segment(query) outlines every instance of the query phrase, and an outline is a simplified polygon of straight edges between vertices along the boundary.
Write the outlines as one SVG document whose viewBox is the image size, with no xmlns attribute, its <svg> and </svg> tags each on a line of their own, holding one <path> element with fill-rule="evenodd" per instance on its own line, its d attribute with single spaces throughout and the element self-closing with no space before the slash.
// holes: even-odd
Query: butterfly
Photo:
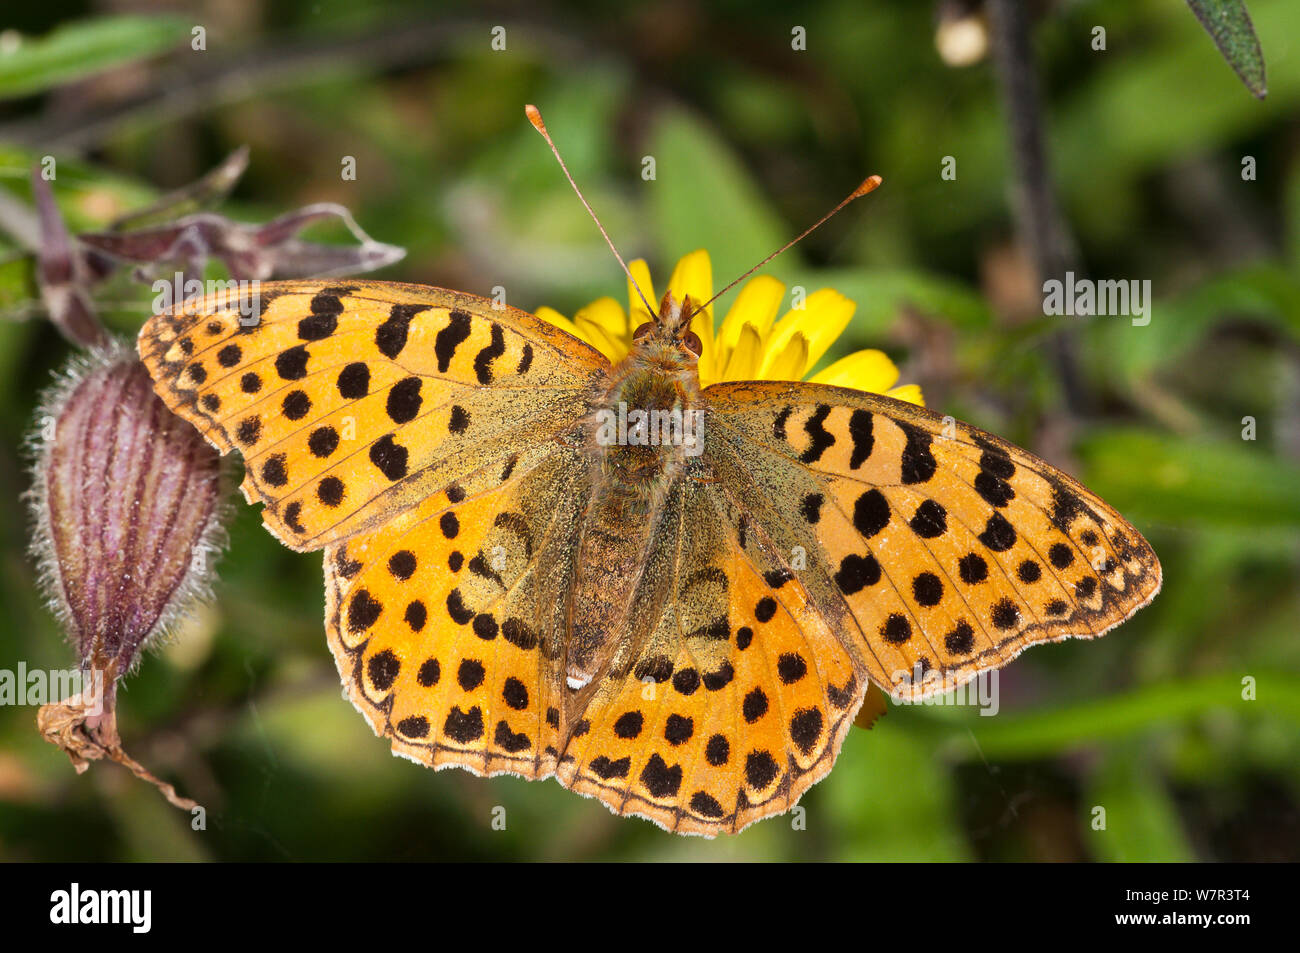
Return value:
<svg viewBox="0 0 1300 953">
<path fill-rule="evenodd" d="M 665 294 L 618 361 L 533 314 L 458 291 L 388 281 L 263 282 L 253 323 L 236 291 L 219 291 L 156 314 L 142 327 L 138 349 L 162 399 L 222 453 L 240 452 L 246 464 L 242 490 L 276 538 L 295 551 L 324 550 L 326 634 L 349 698 L 396 753 L 432 767 L 547 779 L 677 833 L 713 836 L 787 810 L 830 769 L 871 685 L 905 700 L 956 687 L 1040 642 L 1102 635 L 1150 601 L 1161 587 L 1160 565 L 1148 543 L 1123 517 L 1065 473 L 996 436 L 887 396 L 825 384 L 764 380 L 699 384 L 699 301 Z"/>
</svg>

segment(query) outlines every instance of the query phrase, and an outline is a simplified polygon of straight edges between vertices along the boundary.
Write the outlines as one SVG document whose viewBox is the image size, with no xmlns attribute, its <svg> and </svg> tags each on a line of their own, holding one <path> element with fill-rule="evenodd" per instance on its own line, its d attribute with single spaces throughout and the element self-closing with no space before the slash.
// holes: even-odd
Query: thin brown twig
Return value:
<svg viewBox="0 0 1300 953">
<path fill-rule="evenodd" d="M 1019 239 L 1033 261 L 1039 285 L 1053 278 L 1063 280 L 1067 271 L 1082 272 L 1078 250 L 1073 235 L 1063 215 L 1053 187 L 1047 151 L 1042 105 L 1031 43 L 1029 16 L 1022 0 L 989 0 L 990 30 L 1009 133 L 1015 172 L 1015 192 L 1013 207 Z M 1078 415 L 1089 410 L 1090 400 L 1081 380 L 1072 332 L 1064 327 L 1052 335 L 1050 344 L 1069 410 Z"/>
</svg>

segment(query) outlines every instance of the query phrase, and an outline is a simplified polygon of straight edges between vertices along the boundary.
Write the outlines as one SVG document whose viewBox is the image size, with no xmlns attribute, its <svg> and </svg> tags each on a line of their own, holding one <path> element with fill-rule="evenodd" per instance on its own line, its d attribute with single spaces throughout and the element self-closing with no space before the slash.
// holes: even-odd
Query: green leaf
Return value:
<svg viewBox="0 0 1300 953">
<path fill-rule="evenodd" d="M 1186 438 L 1133 429 L 1106 429 L 1094 432 L 1078 446 L 1078 452 L 1086 467 L 1088 485 L 1117 509 L 1135 520 L 1184 526 L 1205 525 L 1271 531 L 1300 526 L 1300 468 L 1270 455 L 1266 440 L 1252 442 Z"/>
<path fill-rule="evenodd" d="M 927 729 L 950 735 L 950 753 L 968 752 L 968 757 L 992 760 L 1027 760 L 1056 754 L 1086 745 L 1100 745 L 1193 719 L 1212 711 L 1276 719 L 1285 724 L 1300 725 L 1300 678 L 1284 671 L 1253 666 L 1238 666 L 1256 679 L 1258 700 L 1243 700 L 1241 676 L 1232 672 L 1145 686 L 1128 693 L 1037 711 L 1002 713 L 995 717 L 964 717 L 976 743 L 972 745 L 969 736 L 955 730 L 941 718 L 945 709 L 922 710 L 931 722 Z"/>
<path fill-rule="evenodd" d="M 1090 810 L 1100 807 L 1105 810 L 1105 828 L 1096 830 L 1089 823 L 1085 828 L 1084 841 L 1099 859 L 1112 862 L 1189 862 L 1197 859 L 1183 831 L 1176 807 L 1153 766 L 1147 753 L 1134 744 L 1108 754 L 1085 795 L 1085 807 Z M 1086 820 L 1093 821 L 1090 812 Z"/>
<path fill-rule="evenodd" d="M 1266 95 L 1265 66 L 1259 42 L 1243 0 L 1187 0 L 1188 5 L 1212 38 L 1222 54 L 1254 96 L 1261 99 Z"/>
<path fill-rule="evenodd" d="M 39 293 L 35 279 L 34 258 L 28 255 L 17 255 L 0 262 L 0 321 L 18 314 L 38 301 Z"/>
<path fill-rule="evenodd" d="M 181 18 L 151 15 L 110 17 L 77 22 L 62 26 L 39 38 L 22 38 L 18 46 L 10 52 L 0 54 L 0 99 L 21 97 L 53 88 L 124 63 L 152 56 L 178 44 L 188 35 L 189 26 Z"/>
<path fill-rule="evenodd" d="M 856 302 L 858 307 L 849 331 L 855 335 L 877 335 L 889 329 L 905 309 L 911 309 L 963 330 L 980 330 L 988 327 L 992 320 L 990 309 L 978 292 L 960 281 L 918 269 L 894 268 L 876 268 L 871 270 L 827 269 L 810 272 L 796 272 L 790 280 L 791 284 L 802 284 L 810 293 L 822 287 L 833 288 Z"/>
<path fill-rule="evenodd" d="M 953 789 L 951 773 L 934 757 L 930 742 L 887 717 L 869 731 L 850 730 L 834 772 L 819 788 L 809 816 L 820 816 L 820 804 L 830 819 L 821 823 L 834 832 L 836 859 L 851 862 L 942 862 L 970 860 L 969 847 L 958 822 L 957 793 Z"/>
<path fill-rule="evenodd" d="M 657 123 L 651 141 L 650 154 L 655 160 L 655 180 L 646 183 L 661 251 L 669 266 L 683 255 L 700 247 L 708 250 L 712 260 L 716 287 L 722 286 L 751 268 L 795 234 L 766 203 L 745 169 L 714 131 L 685 111 L 667 111 Z"/>
<path fill-rule="evenodd" d="M 1096 330 L 1099 353 L 1130 378 L 1142 377 L 1157 367 L 1178 363 L 1214 329 L 1229 319 L 1247 319 L 1265 324 L 1300 342 L 1300 282 L 1279 262 L 1257 262 L 1225 270 L 1174 296 L 1154 302 L 1149 326 L 1135 328 L 1126 320 L 1103 318 L 1104 325 Z"/>
</svg>

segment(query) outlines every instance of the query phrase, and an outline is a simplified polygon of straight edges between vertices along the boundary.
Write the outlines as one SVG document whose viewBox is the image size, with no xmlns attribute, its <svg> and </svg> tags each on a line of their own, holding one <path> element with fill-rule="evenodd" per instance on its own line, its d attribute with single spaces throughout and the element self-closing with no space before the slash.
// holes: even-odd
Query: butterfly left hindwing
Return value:
<svg viewBox="0 0 1300 953">
<path fill-rule="evenodd" d="M 563 784 L 601 799 L 617 812 L 639 814 L 674 832 L 708 835 L 737 831 L 760 818 L 785 811 L 830 768 L 859 705 L 866 682 L 857 676 L 852 658 L 809 603 L 804 588 L 718 486 L 685 477 L 674 485 L 646 562 L 641 591 L 652 596 L 634 612 L 648 630 L 625 641 L 586 707 L 556 773 Z"/>
<path fill-rule="evenodd" d="M 430 496 L 376 532 L 335 544 L 325 550 L 327 636 L 349 696 L 379 735 L 390 738 L 395 752 L 437 768 L 454 764 L 484 775 L 507 771 L 535 779 L 551 775 L 558 756 L 560 723 L 559 666 L 563 646 L 567 581 L 571 575 L 587 464 L 579 452 L 551 443 L 506 471 L 494 466 Z"/>
</svg>

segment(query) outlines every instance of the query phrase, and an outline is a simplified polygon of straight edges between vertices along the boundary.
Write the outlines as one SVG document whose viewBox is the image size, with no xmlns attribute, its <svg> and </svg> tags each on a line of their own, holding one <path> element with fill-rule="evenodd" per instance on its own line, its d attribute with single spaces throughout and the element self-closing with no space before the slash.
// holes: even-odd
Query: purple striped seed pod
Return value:
<svg viewBox="0 0 1300 953">
<path fill-rule="evenodd" d="M 109 710 L 116 680 L 134 666 L 144 645 L 167 628 L 196 596 L 204 596 L 222 540 L 222 481 L 218 455 L 190 425 L 174 416 L 156 395 L 147 371 L 130 349 L 118 345 L 75 360 L 64 380 L 47 394 L 38 415 L 38 431 L 33 438 L 35 465 L 30 499 L 36 526 L 33 544 L 44 588 L 85 670 L 104 672 Z"/>
</svg>

